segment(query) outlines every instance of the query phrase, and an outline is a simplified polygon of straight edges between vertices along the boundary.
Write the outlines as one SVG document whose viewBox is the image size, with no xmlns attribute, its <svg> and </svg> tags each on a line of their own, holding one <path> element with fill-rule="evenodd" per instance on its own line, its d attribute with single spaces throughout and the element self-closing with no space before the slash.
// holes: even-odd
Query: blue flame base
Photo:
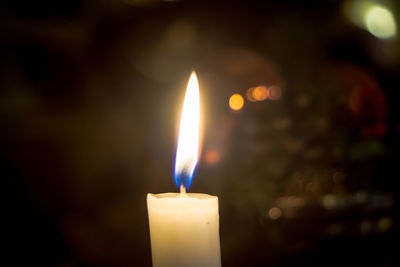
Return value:
<svg viewBox="0 0 400 267">
<path fill-rule="evenodd" d="M 182 173 L 175 174 L 175 183 L 178 188 L 182 187 L 180 186 L 183 185 L 186 189 L 186 191 L 190 187 L 192 179 L 192 175 L 186 172 L 180 172 Z"/>
</svg>

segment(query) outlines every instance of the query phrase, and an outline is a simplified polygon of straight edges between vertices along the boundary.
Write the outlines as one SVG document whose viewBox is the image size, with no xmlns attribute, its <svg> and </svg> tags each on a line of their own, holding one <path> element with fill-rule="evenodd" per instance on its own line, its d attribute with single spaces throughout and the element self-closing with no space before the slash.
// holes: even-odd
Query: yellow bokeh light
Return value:
<svg viewBox="0 0 400 267">
<path fill-rule="evenodd" d="M 229 102 L 229 106 L 232 110 L 237 111 L 243 108 L 244 102 L 244 101 L 243 97 L 239 94 L 234 94 L 230 97 Z"/>
<path fill-rule="evenodd" d="M 347 17 L 355 24 L 360 27 L 365 28 L 364 17 L 366 13 L 371 7 L 375 5 L 372 1 L 364 0 L 346 0 L 344 4 L 344 11 Z"/>
<path fill-rule="evenodd" d="M 364 15 L 364 22 L 367 29 L 370 33 L 379 38 L 386 39 L 395 36 L 396 32 L 396 23 L 393 15 L 390 10 L 378 5 L 373 5 L 368 9 Z"/>
</svg>

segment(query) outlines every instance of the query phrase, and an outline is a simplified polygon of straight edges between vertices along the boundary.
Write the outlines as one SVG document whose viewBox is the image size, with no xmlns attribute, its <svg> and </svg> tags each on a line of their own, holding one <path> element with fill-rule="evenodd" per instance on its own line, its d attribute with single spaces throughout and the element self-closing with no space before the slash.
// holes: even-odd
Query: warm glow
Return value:
<svg viewBox="0 0 400 267">
<path fill-rule="evenodd" d="M 183 107 L 181 116 L 179 136 L 175 164 L 175 181 L 177 186 L 180 187 L 189 188 L 191 183 L 192 177 L 198 160 L 199 140 L 200 105 L 199 88 L 196 74 L 192 72 L 188 83 Z"/>
<path fill-rule="evenodd" d="M 377 5 L 375 5 L 368 9 L 364 16 L 364 22 L 368 31 L 376 37 L 384 39 L 393 37 L 396 33 L 396 25 L 395 20 L 392 13 L 387 9 Z"/>
<path fill-rule="evenodd" d="M 244 101 L 243 97 L 239 94 L 234 94 L 230 97 L 229 101 L 229 105 L 232 110 L 237 111 L 241 109 L 242 109 L 243 105 L 244 105 Z"/>
</svg>

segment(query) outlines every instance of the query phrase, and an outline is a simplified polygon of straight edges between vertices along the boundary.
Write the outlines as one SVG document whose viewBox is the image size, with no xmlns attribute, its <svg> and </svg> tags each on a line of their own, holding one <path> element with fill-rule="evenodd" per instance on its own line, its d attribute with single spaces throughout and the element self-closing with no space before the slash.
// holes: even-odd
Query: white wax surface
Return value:
<svg viewBox="0 0 400 267">
<path fill-rule="evenodd" d="M 162 194 L 147 194 L 147 201 L 150 229 L 153 267 L 208 267 L 221 266 L 220 253 L 219 226 L 218 203 L 218 198 L 207 194 L 190 193 L 186 194 L 170 193 Z"/>
</svg>

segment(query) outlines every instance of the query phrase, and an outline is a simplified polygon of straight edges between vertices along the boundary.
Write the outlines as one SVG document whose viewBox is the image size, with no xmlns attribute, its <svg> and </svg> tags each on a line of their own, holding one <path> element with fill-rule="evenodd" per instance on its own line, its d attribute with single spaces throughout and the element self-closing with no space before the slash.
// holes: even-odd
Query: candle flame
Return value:
<svg viewBox="0 0 400 267">
<path fill-rule="evenodd" d="M 199 87 L 196 74 L 193 70 L 191 74 L 187 87 L 184 103 L 181 116 L 179 136 L 175 164 L 175 182 L 178 188 L 182 188 L 188 189 L 190 186 L 194 171 L 198 160 L 199 144 L 199 133 L 200 111 L 200 106 Z"/>
</svg>

